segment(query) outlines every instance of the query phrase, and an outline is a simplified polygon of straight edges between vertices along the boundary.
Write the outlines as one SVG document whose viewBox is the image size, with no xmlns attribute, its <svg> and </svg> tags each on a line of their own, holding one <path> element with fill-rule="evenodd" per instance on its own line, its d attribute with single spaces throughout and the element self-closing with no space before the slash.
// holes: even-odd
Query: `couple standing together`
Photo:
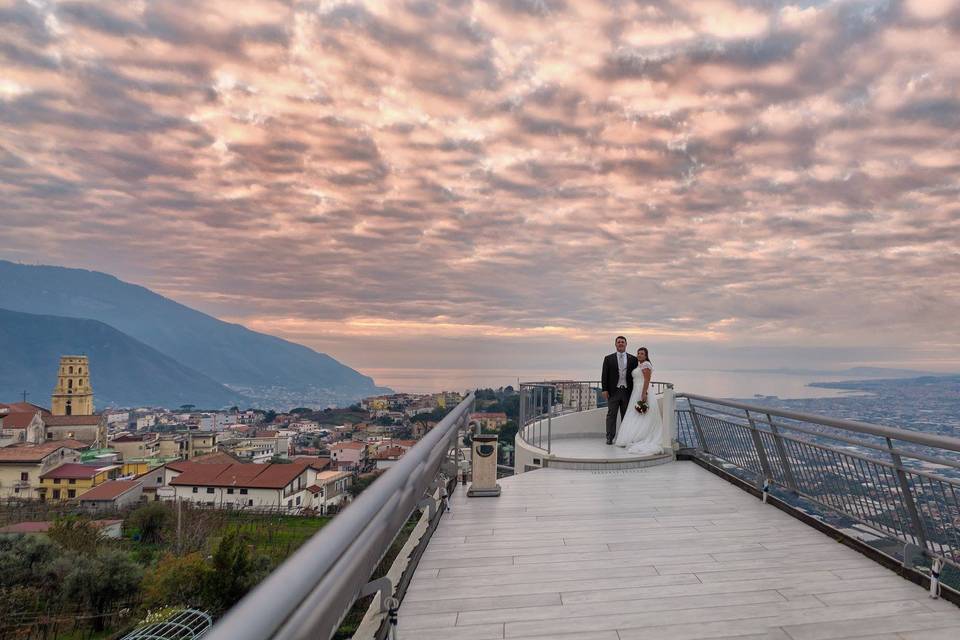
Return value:
<svg viewBox="0 0 960 640">
<path fill-rule="evenodd" d="M 662 421 L 656 395 L 649 391 L 652 373 L 648 350 L 644 347 L 638 349 L 636 357 L 626 353 L 627 339 L 619 335 L 615 340 L 616 351 L 605 357 L 602 368 L 601 385 L 604 398 L 609 402 L 606 420 L 606 432 L 607 444 L 626 448 L 629 453 L 640 456 L 662 454 Z M 618 413 L 621 420 L 619 431 L 617 427 Z"/>
</svg>

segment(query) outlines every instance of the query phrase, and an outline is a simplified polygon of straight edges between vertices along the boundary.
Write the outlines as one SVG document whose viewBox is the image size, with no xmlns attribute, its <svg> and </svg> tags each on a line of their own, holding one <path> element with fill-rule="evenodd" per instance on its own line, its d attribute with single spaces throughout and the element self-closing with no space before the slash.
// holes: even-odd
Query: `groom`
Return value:
<svg viewBox="0 0 960 640">
<path fill-rule="evenodd" d="M 632 374 L 639 364 L 636 357 L 625 352 L 627 343 L 625 336 L 618 336 L 615 340 L 616 352 L 608 355 L 604 358 L 601 379 L 601 385 L 603 396 L 608 402 L 608 409 L 606 419 L 606 439 L 608 445 L 612 445 L 616 436 L 617 415 L 618 410 L 621 420 L 626 413 L 633 388 L 633 381 Z"/>
</svg>

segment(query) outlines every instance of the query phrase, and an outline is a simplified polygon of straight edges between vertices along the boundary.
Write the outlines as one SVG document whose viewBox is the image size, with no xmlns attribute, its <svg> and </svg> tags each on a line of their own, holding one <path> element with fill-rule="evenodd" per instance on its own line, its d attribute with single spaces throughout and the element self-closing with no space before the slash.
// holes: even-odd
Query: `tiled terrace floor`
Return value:
<svg viewBox="0 0 960 640">
<path fill-rule="evenodd" d="M 554 438 L 551 451 L 555 455 L 562 457 L 574 459 L 629 460 L 638 459 L 637 455 L 627 452 L 626 448 L 607 445 L 603 437 L 596 437 L 592 438 Z"/>
<path fill-rule="evenodd" d="M 849 638 L 932 640 L 960 638 L 960 609 L 945 601 L 928 599 L 926 591 L 690 462 L 676 462 L 652 468 L 612 472 L 573 471 L 545 469 L 502 480 L 501 498 L 468 498 L 458 489 L 416 572 L 400 611 L 400 632 L 404 638 L 457 640 L 494 638 L 612 640 L 720 638 L 806 640 Z"/>
</svg>

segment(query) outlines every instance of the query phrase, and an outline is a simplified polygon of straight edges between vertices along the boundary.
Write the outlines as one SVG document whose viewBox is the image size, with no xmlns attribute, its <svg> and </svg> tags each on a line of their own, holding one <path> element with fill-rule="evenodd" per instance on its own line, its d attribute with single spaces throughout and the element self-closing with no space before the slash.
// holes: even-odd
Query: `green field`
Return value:
<svg viewBox="0 0 960 640">
<path fill-rule="evenodd" d="M 252 514 L 232 514 L 222 532 L 237 531 L 243 534 L 250 545 L 259 553 L 267 555 L 276 560 L 281 560 L 287 557 L 313 535 L 331 521 L 333 517 L 267 516 L 259 516 Z"/>
</svg>

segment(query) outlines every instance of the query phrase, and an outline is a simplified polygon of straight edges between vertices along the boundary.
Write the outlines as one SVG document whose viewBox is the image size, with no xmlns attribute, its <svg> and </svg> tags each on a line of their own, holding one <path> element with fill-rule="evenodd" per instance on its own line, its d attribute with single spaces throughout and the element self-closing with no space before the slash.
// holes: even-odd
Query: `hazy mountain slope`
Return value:
<svg viewBox="0 0 960 640">
<path fill-rule="evenodd" d="M 25 265 L 0 260 L 0 306 L 23 312 L 96 319 L 106 323 L 224 384 L 262 390 L 279 387 L 286 391 L 312 391 L 309 395 L 326 398 L 355 398 L 379 391 L 372 379 L 344 365 L 327 355 L 288 341 L 249 330 L 240 325 L 227 323 L 161 296 L 143 287 L 130 284 L 104 273 L 59 267 Z"/>
<path fill-rule="evenodd" d="M 245 403 L 246 399 L 206 376 L 105 324 L 94 320 L 29 314 L 0 309 L 0 352 L 3 356 L 0 372 L 0 401 L 17 401 L 25 389 L 30 395 L 27 400 L 49 407 L 51 393 L 55 385 L 60 356 L 71 354 L 89 355 L 91 364 L 91 383 L 97 410 L 110 406 L 157 406 L 176 407 L 187 403 L 208 408 L 217 408 Z"/>
</svg>

